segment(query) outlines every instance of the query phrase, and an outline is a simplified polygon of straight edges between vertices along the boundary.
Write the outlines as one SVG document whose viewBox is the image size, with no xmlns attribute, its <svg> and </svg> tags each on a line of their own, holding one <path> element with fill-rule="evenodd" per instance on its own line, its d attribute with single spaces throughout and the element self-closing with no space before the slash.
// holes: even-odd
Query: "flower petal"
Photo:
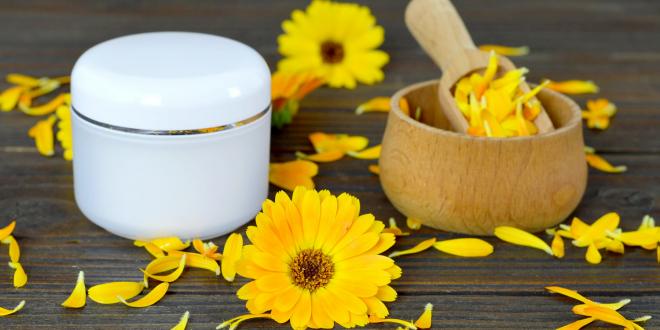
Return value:
<svg viewBox="0 0 660 330">
<path fill-rule="evenodd" d="M 602 257 L 598 249 L 593 242 L 588 247 L 587 251 L 585 255 L 585 258 L 589 263 L 594 264 L 598 264 L 602 261 Z"/>
<path fill-rule="evenodd" d="M 376 97 L 369 100 L 361 104 L 356 108 L 355 113 L 358 115 L 368 112 L 388 112 L 391 110 L 390 101 L 390 97 L 384 97 Z"/>
<path fill-rule="evenodd" d="M 432 325 L 432 314 L 433 306 L 430 302 L 425 305 L 424 311 L 420 316 L 415 322 L 414 325 L 419 329 L 430 329 Z"/>
<path fill-rule="evenodd" d="M 529 47 L 525 46 L 515 47 L 491 44 L 486 44 L 478 46 L 480 50 L 488 52 L 493 51 L 499 55 L 504 56 L 510 57 L 519 56 L 523 56 L 529 54 Z"/>
<path fill-rule="evenodd" d="M 553 250 L 553 255 L 557 258 L 563 258 L 565 254 L 564 247 L 564 243 L 562 238 L 559 234 L 555 234 L 553 240 L 551 244 L 552 252 Z"/>
<path fill-rule="evenodd" d="M 205 269 L 215 273 L 216 275 L 220 275 L 221 269 L 216 260 L 213 259 L 201 254 L 190 252 L 183 252 L 174 250 L 170 251 L 168 255 L 171 256 L 180 257 L 185 254 L 186 256 L 185 262 L 186 266 L 196 268 Z"/>
<path fill-rule="evenodd" d="M 143 297 L 131 302 L 126 301 L 124 298 L 119 295 L 117 297 L 122 303 L 130 307 L 139 308 L 147 307 L 152 305 L 159 301 L 163 298 L 167 291 L 169 287 L 169 283 L 164 282 L 159 284 L 155 287 L 147 294 Z"/>
<path fill-rule="evenodd" d="M 347 154 L 352 157 L 354 158 L 361 159 L 377 159 L 380 157 L 382 145 L 378 145 L 363 150 L 358 152 L 352 151 L 348 151 Z"/>
<path fill-rule="evenodd" d="M 68 298 L 61 304 L 63 307 L 74 308 L 79 308 L 84 307 L 86 303 L 87 293 L 84 280 L 84 272 L 80 271 L 77 278 L 76 284 L 72 292 Z"/>
<path fill-rule="evenodd" d="M 468 257 L 484 257 L 493 253 L 493 246 L 489 243 L 483 240 L 475 238 L 457 238 L 459 239 L 454 239 L 439 241 L 433 244 L 434 248 L 440 251 L 457 256 Z"/>
<path fill-rule="evenodd" d="M 27 274 L 25 273 L 24 269 L 21 264 L 22 263 L 16 262 L 9 262 L 9 267 L 13 268 L 14 269 L 13 284 L 15 288 L 19 288 L 25 286 L 28 280 Z"/>
<path fill-rule="evenodd" d="M 120 296 L 127 300 L 140 294 L 145 287 L 143 282 L 110 282 L 93 286 L 88 291 L 89 298 L 100 304 L 111 304 L 118 303 L 121 301 L 116 297 Z"/>
<path fill-rule="evenodd" d="M 243 245 L 243 239 L 241 234 L 237 233 L 232 233 L 227 239 L 224 246 L 223 253 L 223 258 L 221 266 L 222 270 L 222 274 L 224 278 L 228 281 L 233 281 L 236 273 L 236 265 L 241 258 L 241 256 Z"/>
<path fill-rule="evenodd" d="M 330 150 L 314 154 L 307 154 L 300 152 L 296 152 L 295 154 L 298 159 L 308 160 L 309 161 L 325 163 L 326 162 L 333 162 L 338 160 L 342 158 L 345 154 L 345 152 L 338 150 Z"/>
<path fill-rule="evenodd" d="M 599 88 L 593 81 L 575 80 L 557 81 L 545 80 L 549 82 L 546 87 L 555 91 L 566 94 L 578 94 L 597 93 L 599 90 Z"/>
<path fill-rule="evenodd" d="M 25 304 L 25 300 L 24 300 L 20 302 L 19 303 L 17 306 L 10 310 L 0 307 L 0 317 L 7 316 L 15 313 L 19 311 L 23 308 Z"/>
<path fill-rule="evenodd" d="M 406 222 L 407 227 L 410 229 L 414 230 L 418 230 L 420 229 L 422 225 L 421 221 L 415 218 L 407 217 Z"/>
<path fill-rule="evenodd" d="M 406 250 L 396 251 L 392 252 L 389 256 L 391 258 L 397 257 L 399 256 L 413 254 L 418 253 L 424 251 L 433 246 L 436 241 L 436 238 L 432 238 L 423 241 L 411 248 Z"/>
<path fill-rule="evenodd" d="M 553 255 L 553 252 L 550 246 L 544 241 L 538 237 L 532 234 L 517 228 L 508 226 L 502 226 L 495 228 L 494 235 L 502 240 L 513 244 L 530 247 L 542 250 L 549 254 L 549 255 Z"/>
<path fill-rule="evenodd" d="M 169 256 L 158 258 L 149 263 L 143 272 L 144 274 L 144 282 L 146 288 L 148 283 L 147 278 L 151 278 L 158 281 L 165 282 L 174 282 L 181 276 L 186 264 L 186 254 L 182 254 L 181 256 Z M 166 275 L 155 275 L 172 269 L 172 265 L 177 265 L 174 271 Z M 130 299 L 131 297 L 124 299 Z"/>
<path fill-rule="evenodd" d="M 13 230 L 15 229 L 16 221 L 14 220 L 11 221 L 9 225 L 5 226 L 4 228 L 0 229 L 0 240 L 4 240 L 7 237 L 12 234 Z"/>
<path fill-rule="evenodd" d="M 186 311 L 182 316 L 179 321 L 175 326 L 170 329 L 172 330 L 185 330 L 189 319 L 189 315 L 190 315 L 189 311 Z"/>
<path fill-rule="evenodd" d="M 380 169 L 379 165 L 372 164 L 368 166 L 369 173 L 370 172 L 374 174 L 379 175 L 380 173 Z"/>
<path fill-rule="evenodd" d="M 556 329 L 559 330 L 578 330 L 591 323 L 596 319 L 592 317 L 588 317 L 588 318 L 581 319 L 563 326 Z"/>
<path fill-rule="evenodd" d="M 298 186 L 302 186 L 310 189 L 314 189 L 314 183 L 311 178 L 318 174 L 318 165 L 312 162 L 304 160 L 296 160 L 282 163 L 270 163 L 269 180 L 273 185 L 292 191 Z"/>
<path fill-rule="evenodd" d="M 614 166 L 606 160 L 600 156 L 595 154 L 586 154 L 585 156 L 587 162 L 591 167 L 606 173 L 621 173 L 626 171 L 627 167 L 624 165 Z"/>
</svg>

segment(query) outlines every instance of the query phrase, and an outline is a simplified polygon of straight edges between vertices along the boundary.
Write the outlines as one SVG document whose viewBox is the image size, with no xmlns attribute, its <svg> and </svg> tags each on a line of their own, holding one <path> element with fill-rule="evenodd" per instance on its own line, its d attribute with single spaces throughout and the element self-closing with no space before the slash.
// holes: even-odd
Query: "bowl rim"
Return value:
<svg viewBox="0 0 660 330">
<path fill-rule="evenodd" d="M 391 108 L 391 112 L 400 119 L 415 127 L 425 130 L 433 134 L 442 135 L 449 137 L 462 139 L 470 141 L 485 141 L 502 143 L 503 142 L 522 142 L 543 139 L 552 138 L 558 135 L 566 134 L 567 132 L 577 128 L 581 129 L 582 120 L 581 113 L 581 109 L 575 101 L 565 95 L 547 88 L 543 89 L 540 93 L 549 93 L 570 105 L 570 109 L 572 116 L 567 123 L 558 129 L 553 130 L 549 132 L 528 136 L 520 136 L 501 138 L 474 136 L 435 127 L 416 120 L 407 115 L 405 115 L 399 106 L 400 99 L 411 92 L 440 82 L 440 79 L 433 79 L 408 85 L 394 93 L 390 101 Z M 537 84 L 529 84 L 531 88 Z"/>
</svg>

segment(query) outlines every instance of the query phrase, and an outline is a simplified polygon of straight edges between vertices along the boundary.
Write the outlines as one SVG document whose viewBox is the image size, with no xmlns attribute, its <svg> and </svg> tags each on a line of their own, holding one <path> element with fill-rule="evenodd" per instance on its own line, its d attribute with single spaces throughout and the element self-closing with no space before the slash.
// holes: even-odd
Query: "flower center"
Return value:
<svg viewBox="0 0 660 330">
<path fill-rule="evenodd" d="M 298 287 L 313 291 L 328 284 L 332 278 L 334 273 L 334 265 L 331 259 L 321 251 L 316 249 L 309 249 L 299 252 L 290 265 L 290 275 L 293 282 Z"/>
<path fill-rule="evenodd" d="M 342 44 L 332 41 L 325 41 L 321 46 L 321 54 L 322 58 L 325 63 L 333 64 L 338 63 L 342 61 L 344 57 L 344 49 Z"/>
</svg>

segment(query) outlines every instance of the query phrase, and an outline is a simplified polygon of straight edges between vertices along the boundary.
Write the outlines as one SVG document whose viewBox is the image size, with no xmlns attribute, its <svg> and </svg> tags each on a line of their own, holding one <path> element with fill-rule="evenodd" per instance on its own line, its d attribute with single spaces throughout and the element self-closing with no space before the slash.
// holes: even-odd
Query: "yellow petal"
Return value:
<svg viewBox="0 0 660 330">
<path fill-rule="evenodd" d="M 493 253 L 493 246 L 487 242 L 483 240 L 475 238 L 459 238 L 457 239 L 453 239 L 435 242 L 433 246 L 438 250 L 453 255 L 465 257 L 484 257 Z"/>
<path fill-rule="evenodd" d="M 223 251 L 223 259 L 221 264 L 223 277 L 228 281 L 231 282 L 233 281 L 236 273 L 236 266 L 242 256 L 243 240 L 241 233 L 232 233 L 227 239 L 224 246 Z"/>
<path fill-rule="evenodd" d="M 6 76 L 6 81 L 11 84 L 26 87 L 35 87 L 39 85 L 41 80 L 41 79 L 22 74 L 15 73 L 11 73 Z"/>
<path fill-rule="evenodd" d="M 25 300 L 23 300 L 14 308 L 10 310 L 0 307 L 0 316 L 7 316 L 15 313 L 23 308 L 25 304 Z"/>
<path fill-rule="evenodd" d="M 25 286 L 27 282 L 28 278 L 21 264 L 22 263 L 14 262 L 10 262 L 8 263 L 11 268 L 15 269 L 13 279 L 13 284 L 15 288 L 19 288 Z"/>
<path fill-rule="evenodd" d="M 493 44 L 485 44 L 478 46 L 480 50 L 489 52 L 492 51 L 500 55 L 510 57 L 521 56 L 529 54 L 529 47 L 525 46 L 515 47 L 506 46 Z"/>
<path fill-rule="evenodd" d="M 190 241 L 183 242 L 180 238 L 176 237 L 165 237 L 163 238 L 159 238 L 151 240 L 150 242 L 156 245 L 160 249 L 168 252 L 174 250 L 180 251 L 185 249 L 190 246 Z"/>
<path fill-rule="evenodd" d="M 0 240 L 4 240 L 7 237 L 12 234 L 14 229 L 15 229 L 16 221 L 14 220 L 11 221 L 9 225 L 5 226 L 4 228 L 0 229 Z"/>
<path fill-rule="evenodd" d="M 316 162 L 331 162 L 336 161 L 342 158 L 345 154 L 345 152 L 338 150 L 330 150 L 328 151 L 322 152 L 314 154 L 307 154 L 300 152 L 296 152 L 295 154 L 298 159 L 302 159 L 311 161 Z"/>
<path fill-rule="evenodd" d="M 517 228 L 508 226 L 500 226 L 495 229 L 494 234 L 496 236 L 502 240 L 513 244 L 530 247 L 542 250 L 549 254 L 549 255 L 553 255 L 553 252 L 551 248 L 548 244 L 538 237 L 532 234 Z"/>
<path fill-rule="evenodd" d="M 628 168 L 624 165 L 616 166 L 611 165 L 608 161 L 598 155 L 594 154 L 586 154 L 585 156 L 587 162 L 590 166 L 603 172 L 610 173 L 620 173 L 625 172 Z"/>
<path fill-rule="evenodd" d="M 111 304 L 118 303 L 121 301 L 116 297 L 120 296 L 127 300 L 140 294 L 145 287 L 143 282 L 110 282 L 93 286 L 88 291 L 89 298 L 100 304 Z"/>
<path fill-rule="evenodd" d="M 590 244 L 585 255 L 585 258 L 589 263 L 594 264 L 598 264 L 602 261 L 602 257 L 599 251 L 596 247 L 594 243 Z"/>
<path fill-rule="evenodd" d="M 270 165 L 269 180 L 273 185 L 292 191 L 298 186 L 302 186 L 310 189 L 314 189 L 314 183 L 311 178 L 318 174 L 318 165 L 312 162 L 304 160 L 296 160 L 283 163 L 271 163 Z"/>
<path fill-rule="evenodd" d="M 419 329 L 430 329 L 432 325 L 432 314 L 433 306 L 431 303 L 427 303 L 422 314 L 420 316 L 415 322 L 414 325 Z"/>
<path fill-rule="evenodd" d="M 189 319 L 189 315 L 190 315 L 189 311 L 186 311 L 182 316 L 177 324 L 169 330 L 185 330 Z"/>
<path fill-rule="evenodd" d="M 355 113 L 359 115 L 366 112 L 388 112 L 391 110 L 390 101 L 390 97 L 376 97 L 371 99 L 366 102 L 359 105 L 356 109 Z"/>
<path fill-rule="evenodd" d="M 214 272 L 216 275 L 220 275 L 221 270 L 216 260 L 201 254 L 189 252 L 174 251 L 170 251 L 168 255 L 173 256 L 179 257 L 184 254 L 186 255 L 186 266 L 191 267 L 197 268 L 204 269 Z"/>
<path fill-rule="evenodd" d="M 382 233 L 390 233 L 395 235 L 396 236 L 407 236 L 411 234 L 408 232 L 403 232 L 398 226 L 395 219 L 391 216 L 389 219 L 389 227 L 382 230 Z"/>
<path fill-rule="evenodd" d="M 578 239 L 577 238 L 582 236 L 589 229 L 589 225 L 588 225 L 578 218 L 574 217 L 571 224 L 570 229 L 570 233 L 572 234 L 573 238 L 574 239 Z"/>
<path fill-rule="evenodd" d="M 581 329 L 585 326 L 595 321 L 595 318 L 591 317 L 581 319 L 556 329 L 557 330 L 577 330 Z"/>
<path fill-rule="evenodd" d="M 358 152 L 352 151 L 348 151 L 347 154 L 352 157 L 360 159 L 377 159 L 380 157 L 381 149 L 381 145 L 377 145 L 363 150 Z"/>
<path fill-rule="evenodd" d="M 418 230 L 420 229 L 422 224 L 421 221 L 415 218 L 408 217 L 406 220 L 406 224 L 408 228 L 414 230 Z"/>
<path fill-rule="evenodd" d="M 423 241 L 418 244 L 412 248 L 406 250 L 396 251 L 392 252 L 389 256 L 391 258 L 397 257 L 399 256 L 413 254 L 418 253 L 424 251 L 433 246 L 436 241 L 436 238 L 432 238 Z"/>
<path fill-rule="evenodd" d="M 33 138 L 34 138 L 36 147 L 40 154 L 46 156 L 52 156 L 54 153 L 54 136 L 53 127 L 56 120 L 56 116 L 52 115 L 47 118 L 48 119 L 38 121 L 28 132 L 28 135 Z"/>
<path fill-rule="evenodd" d="M 606 303 L 599 303 L 591 300 L 578 293 L 577 291 L 557 286 L 549 286 L 545 288 L 550 292 L 563 295 L 574 299 L 586 304 L 598 305 L 603 307 L 612 309 L 617 310 L 629 303 L 630 303 L 630 299 L 624 299 L 618 302 L 605 304 Z"/>
<path fill-rule="evenodd" d="M 611 212 L 602 216 L 591 225 L 586 230 L 582 235 L 576 236 L 577 238 L 572 243 L 576 246 L 580 247 L 584 247 L 589 245 L 598 240 L 605 238 L 608 232 L 612 232 L 618 227 L 620 220 L 620 216 L 615 212 Z"/>
<path fill-rule="evenodd" d="M 16 240 L 13 236 L 10 235 L 0 241 L 4 244 L 8 244 L 9 246 L 9 253 L 10 261 L 13 263 L 18 263 L 20 258 L 20 248 Z"/>
<path fill-rule="evenodd" d="M 323 152 L 331 150 L 339 150 L 344 152 L 351 151 L 358 151 L 367 147 L 369 141 L 366 137 L 360 136 L 353 136 L 345 134 L 328 134 L 320 132 L 316 132 L 309 135 L 309 139 L 317 152 Z"/>
<path fill-rule="evenodd" d="M 390 323 L 397 324 L 403 326 L 404 329 L 417 329 L 417 327 L 411 322 L 399 319 L 389 318 L 380 318 L 374 315 L 370 315 L 369 318 L 369 323 Z"/>
<path fill-rule="evenodd" d="M 62 93 L 48 102 L 42 105 L 34 107 L 29 107 L 19 106 L 22 112 L 28 115 L 33 116 L 41 116 L 53 113 L 58 107 L 66 102 L 71 96 L 67 93 Z"/>
<path fill-rule="evenodd" d="M 124 304 L 130 307 L 141 308 L 150 306 L 154 304 L 163 298 L 167 291 L 169 287 L 169 283 L 164 282 L 159 284 L 155 287 L 147 294 L 143 297 L 137 300 L 130 302 L 126 301 L 120 294 L 116 297 Z"/>
<path fill-rule="evenodd" d="M 577 80 L 555 81 L 545 80 L 549 82 L 546 87 L 555 91 L 560 92 L 566 94 L 577 94 L 596 93 L 599 91 L 599 87 L 592 81 Z"/>
<path fill-rule="evenodd" d="M 157 246 L 157 245 L 151 242 L 145 242 L 144 246 L 145 250 L 149 253 L 154 257 L 157 258 L 165 256 L 165 255 L 164 251 Z M 171 251 L 175 251 L 177 250 L 173 250 Z"/>
<path fill-rule="evenodd" d="M 368 166 L 368 170 L 372 173 L 378 175 L 380 174 L 380 169 L 379 165 L 378 165 L 373 164 Z"/>
<path fill-rule="evenodd" d="M 551 244 L 552 252 L 553 250 L 553 255 L 558 258 L 563 258 L 565 253 L 564 248 L 564 243 L 562 238 L 559 234 L 555 234 L 553 240 Z"/>
<path fill-rule="evenodd" d="M 584 304 L 582 305 L 577 305 L 573 307 L 573 312 L 576 314 L 591 317 L 593 317 L 598 320 L 608 323 L 621 326 L 627 329 L 637 329 L 638 327 L 632 321 L 628 320 L 619 313 L 617 311 L 597 305 Z"/>
<path fill-rule="evenodd" d="M 616 239 L 620 241 L 629 246 L 643 246 L 658 243 L 658 230 L 654 229 L 645 229 L 634 231 L 628 232 L 624 232 L 618 235 L 616 235 Z"/>
<path fill-rule="evenodd" d="M 84 281 L 84 272 L 80 271 L 77 279 L 76 284 L 72 292 L 68 298 L 61 304 L 63 307 L 74 308 L 79 308 L 84 307 L 86 303 L 87 293 Z"/>
<path fill-rule="evenodd" d="M 163 282 L 172 282 L 178 279 L 184 270 L 186 263 L 186 254 L 182 254 L 181 256 L 168 256 L 155 259 L 149 263 L 143 272 L 144 274 L 144 283 L 145 287 L 148 287 L 147 277 Z M 174 271 L 166 275 L 154 275 L 171 270 L 173 265 L 177 265 Z M 130 299 L 131 297 L 124 299 Z"/>
<path fill-rule="evenodd" d="M 11 87 L 7 89 L 0 94 L 0 109 L 4 112 L 13 110 L 16 106 L 21 95 L 25 90 L 25 88 L 21 86 L 14 86 L 16 87 Z"/>
<path fill-rule="evenodd" d="M 655 257 L 657 257 L 657 261 L 660 265 L 660 246 L 659 246 L 655 249 L 657 250 L 656 252 L 657 256 Z"/>
</svg>

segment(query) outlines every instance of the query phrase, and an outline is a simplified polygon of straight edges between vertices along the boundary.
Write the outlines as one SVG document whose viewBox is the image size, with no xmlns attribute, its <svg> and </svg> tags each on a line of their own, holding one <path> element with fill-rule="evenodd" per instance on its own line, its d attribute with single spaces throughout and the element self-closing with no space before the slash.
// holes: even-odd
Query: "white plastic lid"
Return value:
<svg viewBox="0 0 660 330">
<path fill-rule="evenodd" d="M 216 127 L 236 123 L 252 117 L 264 111 L 270 105 L 270 73 L 266 62 L 256 51 L 242 43 L 226 38 L 207 34 L 184 32 L 155 32 L 124 36 L 101 43 L 87 50 L 77 61 L 73 70 L 71 87 L 73 108 L 79 113 L 88 118 L 103 124 L 124 128 L 148 130 L 192 130 Z"/>
</svg>

